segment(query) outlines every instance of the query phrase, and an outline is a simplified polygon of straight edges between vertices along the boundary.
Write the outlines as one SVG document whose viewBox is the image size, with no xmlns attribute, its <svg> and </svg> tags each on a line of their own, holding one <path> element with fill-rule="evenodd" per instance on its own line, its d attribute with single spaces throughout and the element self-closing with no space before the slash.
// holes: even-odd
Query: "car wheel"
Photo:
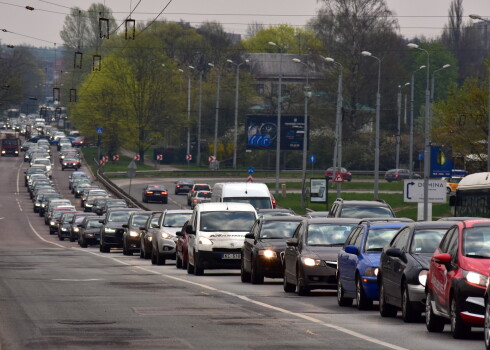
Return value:
<svg viewBox="0 0 490 350">
<path fill-rule="evenodd" d="M 107 253 L 111 252 L 110 251 L 110 247 L 106 246 L 103 242 L 101 242 L 99 248 L 100 252 Z"/>
<path fill-rule="evenodd" d="M 297 271 L 296 276 L 296 292 L 298 295 L 299 296 L 304 296 L 309 294 L 309 289 L 303 285 L 303 284 L 300 279 L 299 272 L 300 271 Z"/>
<path fill-rule="evenodd" d="M 295 291 L 296 287 L 295 285 L 288 282 L 286 275 L 286 268 L 284 268 L 283 279 L 283 288 L 286 293 L 292 293 Z"/>
<path fill-rule="evenodd" d="M 241 266 L 241 282 L 246 283 L 251 281 L 251 275 L 249 272 L 245 271 L 244 264 L 243 254 L 242 253 Z"/>
<path fill-rule="evenodd" d="M 70 242 L 74 242 L 75 240 L 75 239 L 71 233 L 69 239 Z"/>
<path fill-rule="evenodd" d="M 128 256 L 134 255 L 133 254 L 131 250 L 130 252 L 127 248 L 127 244 L 125 240 L 123 243 L 123 255 Z"/>
<path fill-rule="evenodd" d="M 426 305 L 425 309 L 426 315 L 426 327 L 429 332 L 442 332 L 444 328 L 445 322 L 443 318 L 434 314 L 433 311 L 431 301 L 431 294 L 429 290 L 426 295 Z"/>
<path fill-rule="evenodd" d="M 156 255 L 156 264 L 159 265 L 165 265 L 166 261 L 163 257 L 158 251 L 158 247 L 156 250 L 157 250 Z"/>
<path fill-rule="evenodd" d="M 383 317 L 396 317 L 398 309 L 393 305 L 387 303 L 385 297 L 385 289 L 383 284 L 381 280 L 379 287 L 379 307 L 380 315 Z"/>
<path fill-rule="evenodd" d="M 356 294 L 357 308 L 360 310 L 367 310 L 372 308 L 373 301 L 366 296 L 361 280 L 360 276 L 357 276 L 356 281 Z"/>
<path fill-rule="evenodd" d="M 87 248 L 87 243 L 84 237 L 83 236 L 79 242 L 80 242 L 80 247 L 85 248 Z"/>
<path fill-rule="evenodd" d="M 194 275 L 199 276 L 205 275 L 204 274 L 204 268 L 203 268 L 200 266 L 199 265 L 196 252 L 194 250 Z"/>
<path fill-rule="evenodd" d="M 486 350 L 490 350 L 490 303 L 486 303 L 485 312 L 484 332 L 485 348 Z"/>
<path fill-rule="evenodd" d="M 144 242 L 141 242 L 140 245 L 140 259 L 144 259 Z"/>
<path fill-rule="evenodd" d="M 451 300 L 451 307 L 450 318 L 451 330 L 452 334 L 455 339 L 463 339 L 467 337 L 471 330 L 471 327 L 466 324 L 460 315 L 460 311 L 461 311 L 456 303 L 456 299 L 453 297 Z"/>
<path fill-rule="evenodd" d="M 177 269 L 181 269 L 182 267 L 182 260 L 180 258 L 178 253 L 176 253 L 176 267 Z"/>
<path fill-rule="evenodd" d="M 190 262 L 188 259 L 187 268 L 187 273 L 189 274 L 193 274 L 194 272 L 194 267 Z"/>
<path fill-rule="evenodd" d="M 409 323 L 418 321 L 420 319 L 421 313 L 419 308 L 418 305 L 414 305 L 410 300 L 408 292 L 408 287 L 405 283 L 402 293 L 402 318 L 405 322 Z"/>
<path fill-rule="evenodd" d="M 257 259 L 255 259 L 251 261 L 253 262 L 252 263 L 251 280 L 252 284 L 263 284 L 264 282 L 264 276 L 260 269 L 258 265 Z"/>
<path fill-rule="evenodd" d="M 157 263 L 157 257 L 155 251 L 155 249 L 152 249 L 151 257 L 151 261 L 152 265 L 156 265 Z"/>
<path fill-rule="evenodd" d="M 337 301 L 339 306 L 351 306 L 353 302 L 353 300 L 354 299 L 345 297 L 345 295 L 344 290 L 342 286 L 341 280 L 338 276 L 337 278 Z"/>
</svg>

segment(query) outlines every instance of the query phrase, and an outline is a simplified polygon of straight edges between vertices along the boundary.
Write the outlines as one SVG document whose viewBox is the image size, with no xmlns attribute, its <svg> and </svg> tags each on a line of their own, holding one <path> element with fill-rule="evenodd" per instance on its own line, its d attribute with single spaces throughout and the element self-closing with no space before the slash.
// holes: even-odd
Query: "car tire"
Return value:
<svg viewBox="0 0 490 350">
<path fill-rule="evenodd" d="M 287 279 L 286 274 L 285 268 L 284 267 L 283 280 L 283 286 L 284 292 L 288 293 L 292 293 L 296 290 L 296 286 L 293 284 L 289 283 Z"/>
<path fill-rule="evenodd" d="M 367 297 L 363 288 L 360 276 L 357 276 L 356 281 L 356 294 L 357 308 L 360 310 L 368 310 L 372 308 L 373 302 L 372 300 Z"/>
<path fill-rule="evenodd" d="M 177 269 L 181 269 L 182 267 L 182 260 L 180 258 L 178 253 L 176 253 L 176 267 Z"/>
<path fill-rule="evenodd" d="M 252 260 L 251 282 L 253 284 L 263 284 L 264 282 L 264 276 L 258 265 L 257 259 L 253 259 L 255 260 Z"/>
<path fill-rule="evenodd" d="M 304 296 L 309 294 L 309 289 L 303 285 L 301 281 L 300 282 L 299 270 L 297 270 L 296 277 L 296 292 L 298 296 Z"/>
<path fill-rule="evenodd" d="M 353 302 L 353 298 L 349 298 L 345 297 L 345 293 L 344 290 L 342 286 L 341 280 L 338 276 L 337 279 L 337 301 L 339 306 L 351 306 Z"/>
<path fill-rule="evenodd" d="M 188 261 L 187 266 L 187 273 L 189 274 L 193 274 L 194 272 L 194 266 L 189 262 L 191 261 Z"/>
<path fill-rule="evenodd" d="M 64 237 L 63 237 L 60 235 L 58 235 L 59 242 L 60 241 L 64 241 Z"/>
<path fill-rule="evenodd" d="M 439 333 L 443 331 L 445 324 L 445 320 L 441 317 L 434 314 L 431 303 L 431 294 L 429 290 L 426 295 L 426 305 L 425 309 L 426 315 L 426 327 L 429 333 L 430 332 L 435 332 Z"/>
<path fill-rule="evenodd" d="M 80 243 L 80 247 L 85 248 L 87 248 L 87 243 L 84 237 L 83 236 L 79 242 Z"/>
<path fill-rule="evenodd" d="M 109 253 L 111 248 L 106 245 L 101 241 L 99 247 L 100 252 L 105 253 Z"/>
<path fill-rule="evenodd" d="M 466 339 L 471 331 L 471 326 L 464 322 L 460 315 L 460 311 L 461 311 L 456 303 L 456 299 L 454 296 L 451 300 L 450 322 L 451 328 L 451 333 L 455 339 Z"/>
<path fill-rule="evenodd" d="M 486 303 L 485 310 L 484 330 L 484 334 L 485 348 L 486 350 L 490 350 L 490 303 Z"/>
<path fill-rule="evenodd" d="M 70 234 L 69 240 L 70 242 L 74 242 L 75 240 L 72 234 Z"/>
<path fill-rule="evenodd" d="M 166 261 L 167 260 L 163 258 L 162 253 L 161 255 L 158 251 L 158 247 L 156 250 L 157 251 L 156 256 L 156 265 L 165 265 Z"/>
<path fill-rule="evenodd" d="M 143 251 L 144 246 L 144 242 L 140 243 L 140 259 L 144 259 L 144 249 Z"/>
<path fill-rule="evenodd" d="M 385 297 L 385 288 L 381 280 L 379 284 L 379 307 L 380 315 L 383 317 L 396 317 L 398 310 L 395 306 L 387 303 Z"/>
<path fill-rule="evenodd" d="M 251 275 L 249 272 L 245 271 L 243 255 L 243 253 L 242 252 L 241 267 L 241 282 L 243 283 L 247 283 L 251 281 Z"/>
<path fill-rule="evenodd" d="M 203 268 L 200 266 L 199 265 L 197 255 L 195 251 L 194 252 L 194 275 L 196 276 L 200 276 L 204 275 L 204 268 Z"/>
<path fill-rule="evenodd" d="M 402 318 L 404 322 L 408 323 L 412 323 L 417 321 L 420 319 L 421 315 L 420 309 L 418 305 L 414 305 L 410 300 L 408 292 L 408 287 L 406 283 L 405 283 L 403 288 L 401 300 L 402 300 Z"/>
<path fill-rule="evenodd" d="M 151 257 L 151 261 L 152 265 L 156 265 L 157 263 L 157 259 L 155 251 L 155 249 L 152 249 Z"/>
<path fill-rule="evenodd" d="M 127 249 L 127 244 L 125 240 L 123 243 L 123 255 L 128 256 L 132 256 L 133 254 L 133 252 Z"/>
</svg>

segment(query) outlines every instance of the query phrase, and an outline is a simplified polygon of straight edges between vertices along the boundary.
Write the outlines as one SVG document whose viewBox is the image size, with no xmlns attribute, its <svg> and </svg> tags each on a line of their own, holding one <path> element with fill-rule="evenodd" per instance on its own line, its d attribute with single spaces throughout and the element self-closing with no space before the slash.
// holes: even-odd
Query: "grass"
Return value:
<svg viewBox="0 0 490 350">
<path fill-rule="evenodd" d="M 132 158 L 126 156 L 120 155 L 118 161 L 114 161 L 110 160 L 104 165 L 104 172 L 116 172 L 127 171 L 129 163 L 132 161 Z M 83 155 L 85 160 L 95 174 L 97 170 L 98 166 L 94 160 L 98 155 L 98 148 L 82 148 Z M 137 164 L 138 170 L 154 170 L 155 168 L 145 165 Z"/>
<path fill-rule="evenodd" d="M 346 182 L 342 183 L 341 188 L 344 190 L 373 190 L 373 182 L 367 181 L 365 182 Z M 379 189 L 383 191 L 403 191 L 403 182 L 395 182 L 389 183 L 383 180 L 379 182 Z M 298 181 L 296 182 L 285 182 L 283 181 L 279 184 L 285 184 L 287 189 L 301 189 L 302 183 Z M 330 192 L 336 192 L 336 184 L 330 181 L 328 187 Z M 275 189 L 275 182 L 266 182 L 266 183 L 270 190 Z M 309 187 L 309 181 L 306 182 L 307 187 Z"/>
</svg>

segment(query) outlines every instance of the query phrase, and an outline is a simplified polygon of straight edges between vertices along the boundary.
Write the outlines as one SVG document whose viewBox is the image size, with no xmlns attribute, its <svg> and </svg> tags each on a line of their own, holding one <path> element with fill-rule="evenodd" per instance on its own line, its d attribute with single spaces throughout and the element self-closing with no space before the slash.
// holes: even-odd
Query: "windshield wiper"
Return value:
<svg viewBox="0 0 490 350">
<path fill-rule="evenodd" d="M 382 248 L 370 248 L 372 249 L 367 249 L 366 252 L 380 252 L 384 249 Z"/>
<path fill-rule="evenodd" d="M 483 259 L 490 259 L 490 256 L 486 255 L 480 255 L 474 254 L 476 255 L 471 254 L 470 255 L 466 255 L 466 257 L 474 258 Z"/>
</svg>

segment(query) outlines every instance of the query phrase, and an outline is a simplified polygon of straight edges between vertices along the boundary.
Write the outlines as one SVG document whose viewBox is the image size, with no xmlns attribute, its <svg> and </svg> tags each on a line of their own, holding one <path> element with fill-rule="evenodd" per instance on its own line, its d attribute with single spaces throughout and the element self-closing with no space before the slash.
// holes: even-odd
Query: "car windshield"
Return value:
<svg viewBox="0 0 490 350">
<path fill-rule="evenodd" d="M 394 217 L 393 213 L 389 208 L 383 207 L 343 207 L 342 210 L 341 217 L 352 218 L 369 218 Z"/>
<path fill-rule="evenodd" d="M 87 224 L 87 228 L 100 228 L 102 225 L 103 224 L 98 221 L 100 220 L 89 220 Z"/>
<path fill-rule="evenodd" d="M 164 220 L 163 226 L 166 227 L 182 227 L 185 222 L 190 219 L 192 213 L 166 213 Z"/>
<path fill-rule="evenodd" d="M 75 223 L 75 225 L 80 224 L 82 223 L 86 216 L 77 216 L 75 219 L 74 225 Z"/>
<path fill-rule="evenodd" d="M 224 231 L 245 232 L 249 232 L 255 221 L 256 217 L 254 212 L 238 211 L 221 211 L 217 212 L 201 212 L 200 230 L 205 231 Z"/>
<path fill-rule="evenodd" d="M 141 226 L 145 225 L 148 219 L 151 214 L 135 214 L 137 215 L 133 215 L 131 223 L 132 226 Z"/>
<path fill-rule="evenodd" d="M 293 235 L 300 222 L 301 221 L 287 221 L 283 222 L 277 221 L 272 221 L 268 222 L 264 222 L 261 229 L 260 234 L 260 238 L 265 239 L 280 239 L 291 238 Z"/>
<path fill-rule="evenodd" d="M 131 214 L 132 213 L 128 211 L 126 212 L 113 212 L 109 214 L 108 221 L 111 222 L 127 222 Z"/>
<path fill-rule="evenodd" d="M 462 251 L 463 255 L 467 257 L 478 258 L 482 258 L 486 259 L 490 258 L 490 227 L 474 227 L 470 228 L 464 229 L 463 234 L 463 244 Z"/>
<path fill-rule="evenodd" d="M 124 201 L 116 201 L 114 202 L 110 201 L 106 203 L 107 207 L 114 207 L 119 206 L 117 207 L 123 206 L 127 206 L 126 202 Z"/>
<path fill-rule="evenodd" d="M 390 242 L 397 232 L 398 232 L 399 228 L 373 228 L 369 230 L 365 244 L 365 248 L 366 252 L 382 251 L 383 247 Z"/>
<path fill-rule="evenodd" d="M 447 229 L 418 229 L 414 233 L 410 250 L 411 253 L 429 253 L 431 254 L 435 251 Z"/>
<path fill-rule="evenodd" d="M 72 219 L 75 214 L 76 213 L 69 213 L 71 214 L 67 214 L 63 215 L 62 222 L 64 223 L 68 223 Z"/>
<path fill-rule="evenodd" d="M 343 245 L 345 242 L 347 237 L 355 225 L 349 225 L 329 224 L 323 223 L 316 224 L 310 224 L 308 227 L 308 231 L 306 240 L 308 245 L 316 246 L 321 245 L 331 246 L 334 245 Z"/>
<path fill-rule="evenodd" d="M 223 198 L 223 202 L 247 203 L 251 204 L 256 209 L 272 209 L 271 200 L 269 197 L 225 197 L 227 198 Z"/>
</svg>

